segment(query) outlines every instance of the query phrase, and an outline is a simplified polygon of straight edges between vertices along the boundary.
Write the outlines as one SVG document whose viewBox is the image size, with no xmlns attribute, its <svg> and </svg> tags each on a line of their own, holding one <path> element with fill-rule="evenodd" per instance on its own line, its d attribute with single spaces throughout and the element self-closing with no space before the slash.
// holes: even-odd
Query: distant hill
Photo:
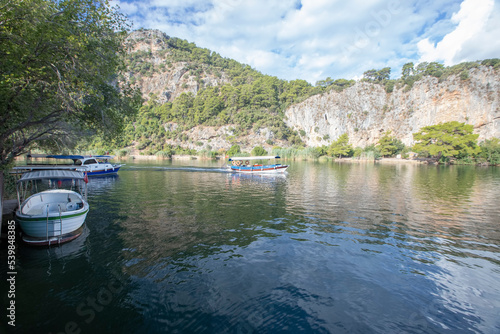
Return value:
<svg viewBox="0 0 500 334">
<path fill-rule="evenodd" d="M 286 81 L 260 73 L 249 66 L 227 58 L 184 40 L 169 36 L 157 30 L 139 30 L 131 33 L 126 40 L 127 56 L 118 80 L 127 81 L 141 89 L 145 102 L 135 119 L 128 119 L 123 138 L 114 143 L 103 143 L 98 140 L 93 143 L 94 147 L 108 150 L 118 147 L 127 147 L 150 154 L 183 150 L 227 150 L 235 143 L 248 152 L 257 145 L 269 150 L 274 146 L 316 146 L 327 145 L 344 133 L 348 133 L 351 144 L 362 147 L 376 143 L 384 131 L 392 130 L 394 135 L 408 145 L 412 144 L 412 134 L 422 127 L 452 120 L 473 124 L 481 140 L 500 136 L 500 92 L 498 71 L 500 64 L 497 59 L 466 63 L 447 68 L 437 63 L 421 64 L 415 68 L 407 66 L 403 78 L 398 80 L 389 80 L 390 69 L 366 71 L 364 79 L 359 81 L 327 78 L 314 86 L 303 80 Z"/>
</svg>

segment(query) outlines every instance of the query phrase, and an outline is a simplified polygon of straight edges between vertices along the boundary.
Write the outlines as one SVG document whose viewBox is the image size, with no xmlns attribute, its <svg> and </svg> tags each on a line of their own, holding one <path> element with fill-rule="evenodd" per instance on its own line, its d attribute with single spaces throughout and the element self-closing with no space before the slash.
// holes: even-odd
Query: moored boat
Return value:
<svg viewBox="0 0 500 334">
<path fill-rule="evenodd" d="M 18 208 L 15 215 L 23 233 L 22 238 L 26 243 L 33 245 L 47 245 L 58 244 L 70 241 L 76 238 L 82 233 L 85 220 L 89 210 L 89 205 L 86 198 L 86 176 L 81 172 L 69 170 L 38 170 L 23 173 L 17 184 Z M 31 189 L 38 189 L 42 180 L 48 180 L 48 186 L 59 187 L 58 189 L 49 189 L 29 195 Z M 62 184 L 70 181 L 70 186 L 79 192 L 62 188 Z"/>
<path fill-rule="evenodd" d="M 232 164 L 228 166 L 232 172 L 249 173 L 281 173 L 285 172 L 289 165 L 275 164 L 265 164 L 263 163 L 253 164 L 250 162 L 255 160 L 262 161 L 267 160 L 280 159 L 280 156 L 257 156 L 253 157 L 231 157 L 228 161 Z"/>
<path fill-rule="evenodd" d="M 25 166 L 18 166 L 14 169 L 23 170 L 35 170 L 59 168 L 63 167 L 63 168 L 86 171 L 88 176 L 106 175 L 111 174 L 116 174 L 124 164 L 113 164 L 108 161 L 114 158 L 114 156 L 108 155 L 98 155 L 94 156 L 88 155 L 28 155 L 27 158 L 43 158 L 67 161 L 72 160 L 74 163 L 50 164 L 29 164 Z"/>
</svg>

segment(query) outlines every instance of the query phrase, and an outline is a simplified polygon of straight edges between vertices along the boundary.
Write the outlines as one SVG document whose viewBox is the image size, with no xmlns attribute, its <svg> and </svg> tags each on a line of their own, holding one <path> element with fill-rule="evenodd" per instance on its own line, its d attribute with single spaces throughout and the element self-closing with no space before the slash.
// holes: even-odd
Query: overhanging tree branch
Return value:
<svg viewBox="0 0 500 334">
<path fill-rule="evenodd" d="M 135 112 L 136 93 L 111 85 L 111 79 L 119 66 L 124 32 L 128 27 L 124 17 L 105 0 L 25 0 L 2 3 L 0 15 L 0 118 L 0 170 L 5 168 L 15 157 L 35 144 L 42 145 L 46 142 L 62 141 L 61 137 L 82 129 L 107 132 L 119 129 L 124 116 Z"/>
</svg>

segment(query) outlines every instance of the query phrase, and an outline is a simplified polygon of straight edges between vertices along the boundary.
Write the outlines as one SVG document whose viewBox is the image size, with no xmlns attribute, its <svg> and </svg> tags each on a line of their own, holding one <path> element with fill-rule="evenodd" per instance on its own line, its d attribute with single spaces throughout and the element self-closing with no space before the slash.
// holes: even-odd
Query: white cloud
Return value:
<svg viewBox="0 0 500 334">
<path fill-rule="evenodd" d="M 494 0 L 372 0 L 366 1 L 318 0 L 151 0 L 115 0 L 134 23 L 134 29 L 140 27 L 158 29 L 170 36 L 182 38 L 251 66 L 264 73 L 288 80 L 305 79 L 312 83 L 327 77 L 348 79 L 361 76 L 364 71 L 374 68 L 392 67 L 393 77 L 398 77 L 403 64 L 411 61 L 416 62 L 426 60 L 452 62 L 467 60 L 484 59 L 486 54 L 491 58 L 500 56 L 499 36 L 500 28 L 498 10 L 492 9 Z"/>
<path fill-rule="evenodd" d="M 455 59 L 457 63 L 464 61 L 485 59 L 492 58 L 500 58 L 500 7 L 496 5 L 493 12 L 483 28 L 481 32 L 477 33 L 474 37 L 465 42 L 462 46 L 461 50 L 456 54 Z"/>
<path fill-rule="evenodd" d="M 456 29 L 445 36 L 441 41 L 434 45 L 430 42 L 428 38 L 421 40 L 417 45 L 421 56 L 420 61 L 444 61 L 444 64 L 448 66 L 457 63 L 457 56 L 462 50 L 464 44 L 474 37 L 481 34 L 485 25 L 493 10 L 494 6 L 494 0 L 466 0 L 461 3 L 460 11 L 454 14 L 451 19 L 452 22 L 457 24 Z"/>
</svg>

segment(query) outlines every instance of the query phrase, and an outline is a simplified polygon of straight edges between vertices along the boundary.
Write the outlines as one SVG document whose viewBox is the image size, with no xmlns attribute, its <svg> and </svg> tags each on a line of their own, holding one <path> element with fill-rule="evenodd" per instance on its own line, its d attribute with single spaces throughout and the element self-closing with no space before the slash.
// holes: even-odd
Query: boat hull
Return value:
<svg viewBox="0 0 500 334">
<path fill-rule="evenodd" d="M 248 174 L 257 173 L 284 173 L 288 167 L 288 165 L 264 165 L 260 166 L 231 166 L 231 171 L 241 173 L 250 173 Z"/>
<path fill-rule="evenodd" d="M 45 238 L 47 237 L 33 237 L 26 235 L 22 235 L 22 240 L 26 243 L 33 246 L 47 246 L 66 243 L 76 239 L 81 236 L 84 230 L 84 224 L 81 227 L 74 231 L 66 234 L 62 236 Z"/>
<path fill-rule="evenodd" d="M 60 217 L 58 213 L 51 213 L 47 216 L 32 216 L 24 215 L 18 212 L 16 214 L 16 218 L 19 223 L 22 230 L 26 235 L 33 237 L 51 237 L 63 235 L 70 233 L 81 227 L 84 223 L 89 210 L 88 205 L 82 209 L 75 212 L 61 213 Z M 62 231 L 61 228 L 61 221 L 62 223 Z"/>
<path fill-rule="evenodd" d="M 91 176 L 106 175 L 119 173 L 118 172 L 121 166 L 118 167 L 114 167 L 110 169 L 92 170 L 88 172 L 87 173 L 88 176 Z"/>
<path fill-rule="evenodd" d="M 83 225 L 89 211 L 89 204 L 83 199 L 81 195 L 73 191 L 58 189 L 52 190 L 44 191 L 31 196 L 25 200 L 16 212 L 16 218 L 26 239 L 35 239 L 37 244 L 43 244 L 43 240 L 50 243 L 53 238 L 60 240 L 67 239 L 72 240 L 75 231 L 79 230 Z"/>
</svg>

